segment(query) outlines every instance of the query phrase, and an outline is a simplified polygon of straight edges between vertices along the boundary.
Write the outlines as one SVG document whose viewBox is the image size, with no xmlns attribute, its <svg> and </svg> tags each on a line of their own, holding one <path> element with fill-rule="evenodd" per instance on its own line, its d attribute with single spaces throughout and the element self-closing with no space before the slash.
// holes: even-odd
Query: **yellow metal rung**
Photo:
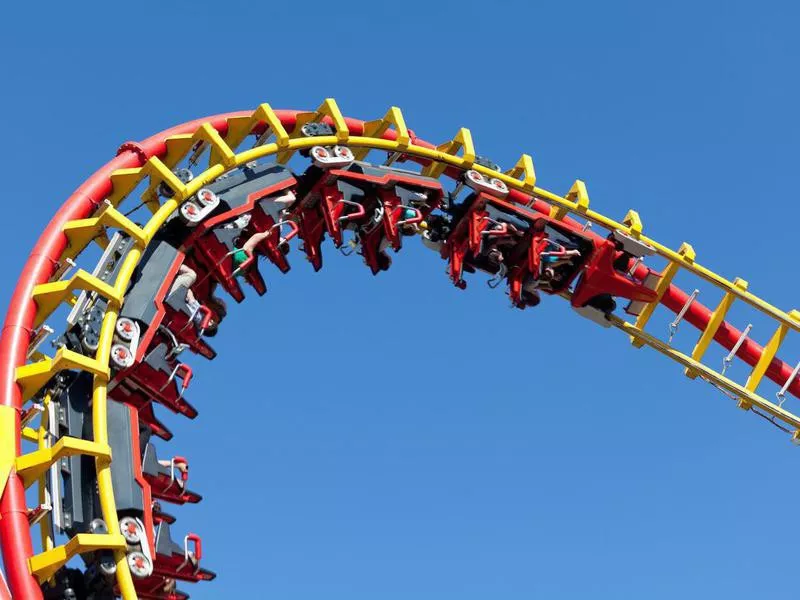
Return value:
<svg viewBox="0 0 800 600">
<path fill-rule="evenodd" d="M 232 149 L 236 149 L 260 122 L 264 122 L 266 126 L 265 134 L 262 134 L 262 139 L 266 139 L 270 134 L 274 135 L 279 148 L 285 148 L 289 141 L 289 136 L 278 117 L 269 104 L 263 103 L 248 117 L 235 117 L 228 120 L 228 130 L 224 139 Z"/>
<path fill-rule="evenodd" d="M 167 151 L 162 160 L 171 170 L 188 154 L 195 142 L 193 134 L 180 134 L 166 138 L 165 143 Z"/>
<path fill-rule="evenodd" d="M 631 209 L 627 213 L 622 222 L 628 229 L 631 236 L 638 239 L 642 234 L 643 224 L 637 211 Z"/>
<path fill-rule="evenodd" d="M 567 201 L 573 203 L 575 212 L 585 213 L 588 210 L 590 201 L 587 189 L 585 183 L 580 180 L 576 180 L 571 187 L 565 197 Z M 559 220 L 563 219 L 567 214 L 569 210 L 565 207 L 553 205 L 550 211 L 550 217 Z"/>
<path fill-rule="evenodd" d="M 474 163 L 476 156 L 470 129 L 461 128 L 455 137 L 451 140 L 437 147 L 437 150 L 445 154 L 456 156 L 459 150 L 463 150 L 462 163 L 459 168 L 466 169 L 470 169 Z M 446 170 L 447 164 L 436 161 L 433 161 L 422 170 L 422 175 L 437 178 Z"/>
<path fill-rule="evenodd" d="M 147 240 L 143 230 L 108 203 L 105 209 L 99 216 L 91 218 L 71 221 L 64 226 L 63 230 L 69 241 L 69 246 L 62 255 L 60 261 L 75 257 L 93 240 L 97 240 L 99 235 L 106 240 L 104 245 L 108 245 L 108 238 L 105 233 L 104 227 L 114 227 L 126 233 L 142 246 L 146 245 Z"/>
<path fill-rule="evenodd" d="M 80 454 L 111 461 L 111 448 L 107 445 L 101 445 L 93 441 L 70 437 L 61 437 L 53 446 L 16 457 L 15 466 L 16 471 L 22 478 L 26 488 L 32 484 L 52 466 L 59 459 Z"/>
<path fill-rule="evenodd" d="M 10 406 L 0 405 L 0 497 L 2 497 L 3 492 L 15 460 L 16 448 L 16 443 L 15 428 L 17 425 L 17 412 L 15 408 Z"/>
<path fill-rule="evenodd" d="M 506 175 L 515 179 L 521 179 L 523 189 L 529 192 L 533 192 L 536 181 L 536 177 L 534 165 L 531 156 L 527 154 L 523 154 L 513 168 L 505 172 Z"/>
<path fill-rule="evenodd" d="M 35 286 L 32 295 L 38 309 L 34 324 L 35 328 L 40 326 L 43 322 L 60 304 L 68 299 L 74 290 L 86 290 L 96 292 L 118 305 L 122 303 L 122 295 L 117 293 L 112 286 L 82 269 L 76 272 L 70 279 L 46 283 Z"/>
<path fill-rule="evenodd" d="M 688 356 L 678 351 L 665 342 L 637 329 L 631 324 L 613 315 L 611 321 L 613 325 L 641 341 L 641 345 L 646 345 L 665 355 L 681 365 L 698 371 L 700 376 L 729 394 L 741 398 L 740 406 L 747 408 L 754 405 L 761 410 L 791 426 L 795 429 L 800 428 L 800 417 L 786 410 L 780 406 L 763 398 L 753 391 L 742 386 L 707 366 L 693 360 Z"/>
<path fill-rule="evenodd" d="M 763 348 L 761 356 L 752 371 L 744 387 L 747 390 L 754 393 L 764 376 L 770 364 L 775 357 L 780 346 L 788 333 L 789 327 L 786 323 L 781 323 L 765 347 Z M 744 399 L 740 399 L 739 404 L 740 408 L 747 409 L 751 407 L 750 403 Z M 797 318 L 797 311 L 792 311 L 789 315 L 793 318 Z"/>
<path fill-rule="evenodd" d="M 410 136 L 404 118 L 400 109 L 396 107 L 391 107 L 382 119 L 366 122 L 363 129 L 363 137 L 381 138 L 389 128 L 390 126 L 394 126 L 397 136 L 398 149 L 401 151 L 407 149 L 410 143 Z M 356 160 L 362 160 L 369 153 L 369 148 L 358 148 L 353 150 Z"/>
<path fill-rule="evenodd" d="M 22 397 L 24 402 L 33 397 L 58 371 L 74 369 L 88 372 L 107 380 L 111 374 L 108 366 L 100 363 L 94 359 L 62 347 L 58 351 L 54 357 L 17 367 L 16 372 L 16 379 L 22 390 Z"/>
<path fill-rule="evenodd" d="M 112 184 L 112 192 L 108 197 L 109 202 L 114 206 L 118 206 L 121 201 L 131 193 L 147 174 L 142 167 L 137 168 L 132 168 L 120 169 L 113 172 L 110 177 Z"/>
<path fill-rule="evenodd" d="M 691 356 L 693 360 L 700 362 L 725 318 L 732 304 L 737 295 L 728 292 L 723 297 L 719 304 L 712 314 L 708 324 L 694 348 Z M 747 291 L 748 282 L 739 278 L 735 278 L 734 285 L 743 291 Z M 685 374 L 692 379 L 696 378 L 698 374 L 696 370 L 689 368 L 685 368 Z"/>
<path fill-rule="evenodd" d="M 193 136 L 195 140 L 201 140 L 209 144 L 210 148 L 209 162 L 209 166 L 216 164 L 221 164 L 227 169 L 235 166 L 236 160 L 235 154 L 213 126 L 209 123 L 203 123 Z"/>
<path fill-rule="evenodd" d="M 31 427 L 24 427 L 21 432 L 21 438 L 26 441 L 33 442 L 38 442 L 38 432 Z"/>
<path fill-rule="evenodd" d="M 174 166 L 183 156 L 178 156 L 174 163 L 171 162 L 177 157 L 173 156 L 169 164 L 154 156 L 150 158 L 143 169 L 150 178 L 149 185 L 142 195 L 141 200 L 154 215 L 159 210 L 160 206 L 158 190 L 162 182 L 174 192 L 173 198 L 180 204 L 187 196 L 187 189 L 185 184 L 177 177 L 173 171 Z M 182 136 L 173 136 L 173 143 L 184 143 L 186 139 Z M 190 148 L 197 139 L 196 134 L 188 138 L 190 142 Z"/>
<path fill-rule="evenodd" d="M 646 305 L 637 318 L 633 326 L 642 331 L 652 315 L 677 273 L 680 266 L 677 262 L 670 262 L 665 268 L 658 282 L 655 290 L 657 295 L 655 300 L 651 303 Z M 692 262 L 696 259 L 696 254 L 692 246 L 687 243 L 683 243 L 678 250 L 678 254 L 682 256 L 687 262 Z M 638 348 L 642 347 L 643 343 L 635 337 L 631 337 L 631 343 Z"/>
<path fill-rule="evenodd" d="M 161 182 L 165 183 L 174 193 L 173 198 L 180 202 L 185 199 L 187 192 L 185 184 L 175 175 L 171 169 L 158 158 L 154 156 L 149 159 L 145 166 L 145 169 L 151 178 L 150 188 L 156 189 Z"/>
<path fill-rule="evenodd" d="M 122 535 L 118 533 L 112 534 L 78 534 L 68 541 L 65 545 L 57 547 L 29 558 L 29 569 L 41 584 L 50 578 L 64 565 L 76 555 L 104 549 L 115 550 L 126 550 L 126 542 Z"/>
<path fill-rule="evenodd" d="M 302 134 L 302 128 L 305 124 L 322 121 L 325 116 L 329 117 L 333 122 L 336 133 L 335 133 L 338 143 L 346 143 L 349 137 L 349 131 L 345 120 L 334 99 L 326 98 L 317 110 L 313 112 L 300 113 L 296 115 L 296 122 L 294 128 L 289 136 L 291 138 L 299 138 Z M 277 161 L 283 165 L 290 159 L 295 150 L 288 149 L 277 154 Z"/>
</svg>

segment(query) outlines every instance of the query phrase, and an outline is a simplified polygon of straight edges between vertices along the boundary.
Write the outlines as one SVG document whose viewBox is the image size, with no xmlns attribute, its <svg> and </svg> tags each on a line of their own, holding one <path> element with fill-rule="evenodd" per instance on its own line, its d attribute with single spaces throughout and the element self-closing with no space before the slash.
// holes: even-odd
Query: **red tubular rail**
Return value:
<svg viewBox="0 0 800 600">
<path fill-rule="evenodd" d="M 63 232 L 64 225 L 70 221 L 89 217 L 111 192 L 110 174 L 117 169 L 140 167 L 151 156 L 163 156 L 166 152 L 165 138 L 175 135 L 192 133 L 203 123 L 208 122 L 223 135 L 227 132 L 227 118 L 250 116 L 250 111 L 239 111 L 191 121 L 159 133 L 138 144 L 127 144 L 122 147 L 119 155 L 97 171 L 78 188 L 61 207 L 38 240 L 25 265 L 12 297 L 0 339 L 0 404 L 16 408 L 16 452 L 20 454 L 19 419 L 22 408 L 21 391 L 15 377 L 16 368 L 24 364 L 36 311 L 32 295 L 34 287 L 49 280 L 55 271 L 57 262 L 67 245 L 67 239 Z M 23 483 L 17 473 L 12 471 L 0 501 L 0 545 L 12 597 L 21 600 L 40 600 L 42 596 L 39 586 L 28 570 L 27 560 L 33 553 Z M 694 326 L 703 329 L 710 319 L 711 310 L 694 301 L 684 318 Z M 669 309 L 677 313 L 682 308 L 688 296 L 675 286 L 671 286 L 661 302 Z M 791 373 L 792 367 L 775 358 L 767 371 L 767 377 L 782 385 Z M 741 332 L 724 322 L 715 337 L 716 341 L 729 349 L 734 345 Z M 737 355 L 749 364 L 755 364 L 763 350 L 759 345 L 748 340 Z M 293 131 L 298 111 L 286 110 L 275 112 L 287 131 Z M 353 135 L 363 134 L 363 121 L 347 118 L 345 122 Z M 530 198 L 512 189 L 510 197 L 520 203 L 526 204 Z M 534 210 L 549 214 L 549 204 L 536 200 L 533 205 Z M 434 146 L 410 133 L 414 144 L 430 148 Z M 789 389 L 793 395 L 800 396 L 800 381 L 795 381 Z M 382 137 L 396 140 L 396 132 L 389 130 Z M 458 171 L 449 167 L 445 174 L 458 177 Z M 4 587 L 0 581 L 0 600 L 5 600 Z M 256 129 L 263 130 L 263 124 Z M 565 221 L 575 223 L 571 218 Z"/>
</svg>

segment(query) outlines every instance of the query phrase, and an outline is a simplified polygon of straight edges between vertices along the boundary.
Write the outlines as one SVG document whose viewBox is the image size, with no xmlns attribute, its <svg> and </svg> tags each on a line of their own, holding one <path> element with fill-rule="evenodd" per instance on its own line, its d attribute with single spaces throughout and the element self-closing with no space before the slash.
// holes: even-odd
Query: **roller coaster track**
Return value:
<svg viewBox="0 0 800 600">
<path fill-rule="evenodd" d="M 114 158 L 83 183 L 52 218 L 27 261 L 12 298 L 0 341 L 0 538 L 9 590 L 0 578 L 0 598 L 42 599 L 41 585 L 74 556 L 104 548 L 114 553 L 118 594 L 127 600 L 138 598 L 127 560 L 112 488 L 108 419 L 108 390 L 111 348 L 116 324 L 129 282 L 146 247 L 181 203 L 224 174 L 250 162 L 272 156 L 283 165 L 297 152 L 317 146 L 348 146 L 360 161 L 371 151 L 387 152 L 391 159 L 418 165 L 423 176 L 460 180 L 468 169 L 502 181 L 510 189 L 507 200 L 527 210 L 579 226 L 596 240 L 606 239 L 595 231 L 620 232 L 651 248 L 653 256 L 666 261 L 654 288 L 658 299 L 644 307 L 634 319 L 612 314 L 609 324 L 628 336 L 635 347 L 648 346 L 681 365 L 689 377 L 706 380 L 735 400 L 740 408 L 758 412 L 800 441 L 800 417 L 782 406 L 785 394 L 800 396 L 800 380 L 794 367 L 776 357 L 789 330 L 800 331 L 800 312 L 784 312 L 751 293 L 743 279 L 729 280 L 698 263 L 693 248 L 686 242 L 676 251 L 645 235 L 639 214 L 631 210 L 620 222 L 591 209 L 586 185 L 578 180 L 564 196 L 537 187 L 533 160 L 524 153 L 513 168 L 502 173 L 477 157 L 470 132 L 462 128 L 453 139 L 436 146 L 422 140 L 407 128 L 401 111 L 393 107 L 380 119 L 366 122 L 344 117 L 333 99 L 326 99 L 315 112 L 273 110 L 265 103 L 252 112 L 233 112 L 185 123 L 140 142 L 123 144 Z M 43 495 L 45 472 L 59 459 L 76 455 L 94 456 L 101 511 L 109 533 L 81 533 L 60 546 L 50 537 L 47 513 L 38 521 L 41 528 L 41 550 L 35 554 L 25 490 L 37 482 Z M 28 349 L 41 325 L 61 304 L 74 302 L 73 291 L 93 291 L 108 300 L 95 356 L 91 357 L 61 347 L 52 357 Z M 59 371 L 84 371 L 93 375 L 91 412 L 94 436 L 91 440 L 66 437 L 53 442 L 47 435 L 47 411 L 34 412 L 28 404 Z M 63 275 L 93 240 L 102 243 L 107 229 L 121 230 L 134 241 L 112 285 L 79 268 L 69 279 Z M 674 327 L 684 320 L 701 332 L 690 353 L 673 347 L 669 339 L 644 330 L 654 311 L 661 306 L 675 314 Z M 774 322 L 774 333 L 762 346 L 724 319 L 734 301 L 742 302 Z M 702 360 L 713 341 L 753 369 L 742 383 Z M 208 167 L 186 184 L 177 178 L 172 169 L 197 149 L 209 149 Z M 719 304 L 711 310 L 671 282 L 680 270 L 697 277 L 705 298 L 718 289 Z M 153 213 L 146 225 L 139 226 L 117 209 L 143 184 L 147 187 L 141 199 Z M 777 401 L 769 400 L 757 390 L 766 377 L 782 388 Z M 302 125 L 326 122 L 334 133 L 314 136 L 300 135 Z M 631 275 L 645 277 L 649 270 L 638 261 L 631 266 Z M 164 183 L 175 193 L 169 198 L 159 198 L 157 190 Z M 256 146 L 239 150 L 248 135 L 256 137 Z"/>
</svg>

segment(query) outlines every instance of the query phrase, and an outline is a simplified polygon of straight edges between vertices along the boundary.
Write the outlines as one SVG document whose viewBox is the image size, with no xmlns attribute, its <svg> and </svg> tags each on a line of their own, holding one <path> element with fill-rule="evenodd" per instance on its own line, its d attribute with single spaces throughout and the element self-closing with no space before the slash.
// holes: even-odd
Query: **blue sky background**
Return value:
<svg viewBox="0 0 800 600">
<path fill-rule="evenodd" d="M 524 312 L 509 309 L 506 296 L 474 277 L 466 293 L 452 288 L 444 274 L 445 265 L 413 239 L 387 272 L 374 279 L 357 258 L 346 259 L 327 246 L 326 269 L 315 275 L 295 248 L 291 278 L 264 267 L 271 293 L 238 307 L 214 342 L 221 356 L 198 369 L 189 396 L 202 413 L 191 423 L 160 411 L 176 434 L 170 451 L 191 458 L 191 485 L 207 497 L 201 505 L 176 509 L 176 534 L 194 530 L 204 536 L 205 565 L 220 573 L 216 583 L 191 588 L 192 598 L 271 598 L 285 600 L 583 599 L 780 598 L 795 588 L 793 505 L 800 488 L 800 454 L 782 434 L 649 350 L 634 351 L 624 337 L 579 319 L 557 298 Z M 651 234 L 670 245 L 692 241 L 700 260 L 728 277 L 744 276 L 752 290 L 785 309 L 795 307 L 798 137 L 797 7 L 791 2 L 462 2 L 220 3 L 174 1 L 118 6 L 114 3 L 13 4 L 5 8 L 0 30 L 6 253 L 0 267 L 0 304 L 7 302 L 25 257 L 58 205 L 123 143 L 200 116 L 270 103 L 277 108 L 315 108 L 325 96 L 335 96 L 346 115 L 374 119 L 396 104 L 418 135 L 437 143 L 470 126 L 479 152 L 509 167 L 522 151 L 533 154 L 541 186 L 564 193 L 575 178 L 586 180 L 594 207 L 616 218 L 635 206 Z M 769 337 L 767 325 L 742 311 L 736 323 L 754 322 L 756 339 Z M 676 342 L 688 351 L 696 337 L 683 328 Z M 790 339 L 785 360 L 800 359 L 800 346 Z M 713 306 L 719 298 L 708 292 L 700 297 Z"/>
</svg>

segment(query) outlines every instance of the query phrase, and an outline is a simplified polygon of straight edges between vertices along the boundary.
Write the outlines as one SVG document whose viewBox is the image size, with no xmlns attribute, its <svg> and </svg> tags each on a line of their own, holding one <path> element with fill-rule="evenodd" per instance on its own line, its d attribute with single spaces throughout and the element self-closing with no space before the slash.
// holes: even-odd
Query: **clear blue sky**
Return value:
<svg viewBox="0 0 800 600">
<path fill-rule="evenodd" d="M 796 536 L 789 524 L 800 485 L 800 453 L 783 435 L 648 350 L 633 351 L 625 338 L 572 315 L 559 299 L 547 299 L 537 310 L 511 311 L 505 296 L 475 279 L 465 293 L 452 288 L 444 274 L 445 264 L 412 241 L 387 272 L 374 279 L 356 258 L 344 259 L 328 245 L 324 272 L 316 275 L 294 249 L 290 278 L 264 268 L 271 292 L 234 310 L 214 342 L 221 356 L 198 369 L 189 396 L 202 413 L 191 423 L 161 412 L 175 432 L 174 452 L 191 458 L 192 486 L 207 497 L 201 505 L 177 509 L 176 532 L 197 531 L 205 541 L 205 565 L 220 573 L 216 583 L 191 588 L 192 598 L 271 598 L 283 600 L 330 600 L 783 598 L 796 587 Z M 0 267 L 0 304 L 6 303 L 28 250 L 62 200 L 123 143 L 196 117 L 270 102 L 276 108 L 315 108 L 326 95 L 335 97 L 347 115 L 376 119 L 390 104 L 402 107 L 411 128 L 430 141 L 442 142 L 462 126 L 470 127 L 480 152 L 509 167 L 523 150 L 534 156 L 541 186 L 564 193 L 575 178 L 586 180 L 595 207 L 619 218 L 635 206 L 652 234 L 673 246 L 690 240 L 702 261 L 725 275 L 749 279 L 752 289 L 785 309 L 793 308 L 799 288 L 795 275 L 798 141 L 798 8 L 791 2 L 366 2 L 244 3 L 231 0 L 222 3 L 184 2 L 10 4 L 0 27 L 6 253 Z M 695 339 L 686 330 L 678 341 L 688 349 Z"/>
</svg>

